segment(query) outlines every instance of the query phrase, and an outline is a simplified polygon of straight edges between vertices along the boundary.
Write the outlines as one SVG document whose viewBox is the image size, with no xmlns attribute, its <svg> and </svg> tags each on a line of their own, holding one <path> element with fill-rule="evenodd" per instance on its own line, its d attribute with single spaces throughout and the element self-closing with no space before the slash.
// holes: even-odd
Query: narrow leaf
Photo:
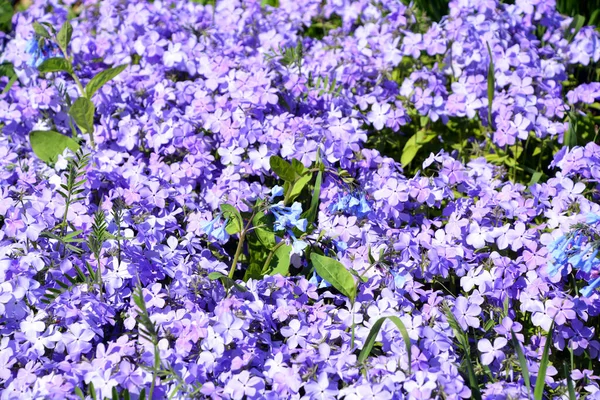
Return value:
<svg viewBox="0 0 600 400">
<path fill-rule="evenodd" d="M 328 257 L 320 255 L 316 253 L 312 253 L 310 258 L 317 273 L 320 276 L 328 282 L 335 288 L 350 299 L 353 302 L 356 296 L 356 283 L 351 273 L 347 270 L 345 266 L 338 261 Z"/>
<path fill-rule="evenodd" d="M 491 128 L 492 124 L 492 107 L 494 98 L 495 88 L 495 77 L 493 57 L 491 49 L 489 43 L 486 44 L 488 50 L 489 58 L 488 72 L 487 81 L 487 87 L 488 109 L 488 124 Z"/>
<path fill-rule="evenodd" d="M 546 342 L 543 351 L 542 357 L 539 368 L 534 392 L 534 400 L 542 400 L 544 396 L 544 391 L 546 374 L 549 363 L 549 355 L 550 349 L 552 342 L 552 337 L 554 328 L 553 323 L 547 334 L 546 338 Z"/>
<path fill-rule="evenodd" d="M 408 357 L 408 373 L 411 374 L 411 341 L 406 328 L 401 319 L 395 316 L 389 316 L 387 317 L 383 317 L 377 320 L 373 325 L 368 335 L 364 345 L 358 357 L 358 362 L 361 363 L 365 361 L 370 354 L 375 343 L 376 338 L 385 320 L 388 319 L 394 323 L 399 330 L 405 343 Z"/>
<path fill-rule="evenodd" d="M 318 171 L 312 197 L 310 207 L 306 214 L 306 218 L 309 224 L 311 224 L 315 222 L 318 214 L 319 200 L 322 182 L 322 175 L 323 175 L 322 171 Z"/>
<path fill-rule="evenodd" d="M 528 395 L 530 396 L 531 390 L 531 385 L 529 372 L 527 360 L 525 358 L 521 345 L 516 336 L 514 332 L 511 329 L 511 333 L 513 345 L 517 353 L 519 362 L 521 369 L 521 373 L 528 391 Z"/>
</svg>

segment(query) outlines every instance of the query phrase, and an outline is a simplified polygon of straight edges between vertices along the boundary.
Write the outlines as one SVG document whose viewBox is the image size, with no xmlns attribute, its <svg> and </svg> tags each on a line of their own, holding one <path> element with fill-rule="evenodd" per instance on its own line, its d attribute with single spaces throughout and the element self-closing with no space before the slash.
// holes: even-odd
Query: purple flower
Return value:
<svg viewBox="0 0 600 400">
<path fill-rule="evenodd" d="M 463 329 L 467 330 L 469 326 L 476 328 L 480 327 L 480 321 L 479 317 L 481 313 L 481 307 L 475 304 L 470 303 L 468 299 L 462 296 L 461 296 L 456 299 L 454 307 L 453 312 L 457 320 Z"/>
<path fill-rule="evenodd" d="M 486 338 L 479 340 L 478 345 L 478 349 L 481 353 L 481 361 L 483 365 L 490 365 L 494 360 L 503 361 L 505 357 L 504 351 L 502 349 L 506 346 L 508 342 L 506 338 L 502 337 L 499 337 L 494 340 L 493 344 Z"/>
</svg>

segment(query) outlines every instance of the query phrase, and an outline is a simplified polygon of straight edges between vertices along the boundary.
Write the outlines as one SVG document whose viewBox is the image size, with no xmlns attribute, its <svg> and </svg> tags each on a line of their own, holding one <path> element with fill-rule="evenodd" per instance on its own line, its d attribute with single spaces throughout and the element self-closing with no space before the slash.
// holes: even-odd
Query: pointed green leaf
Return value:
<svg viewBox="0 0 600 400">
<path fill-rule="evenodd" d="M 353 302 L 356 296 L 356 283 L 352 275 L 343 264 L 336 260 L 313 252 L 310 257 L 314 267 L 318 275 L 347 297 Z"/>
<path fill-rule="evenodd" d="M 253 226 L 252 230 L 256 235 L 256 236 L 262 245 L 268 250 L 273 248 L 276 244 L 275 234 L 273 233 L 272 228 L 274 222 L 274 218 L 272 214 L 267 214 L 260 212 L 255 215 L 252 222 Z"/>
<path fill-rule="evenodd" d="M 79 149 L 79 145 L 74 140 L 55 131 L 32 131 L 29 136 L 32 149 L 38 158 L 47 163 L 56 161 L 59 155 L 63 153 L 66 148 L 76 151 Z"/>
<path fill-rule="evenodd" d="M 77 396 L 81 398 L 79 399 L 85 400 L 85 396 L 83 392 L 80 387 L 75 387 L 74 391 Z"/>
<path fill-rule="evenodd" d="M 521 369 L 521 373 L 528 391 L 528 395 L 530 396 L 531 390 L 531 385 L 529 371 L 527 361 L 525 358 L 521 345 L 516 336 L 513 330 L 511 330 L 511 334 L 513 345 L 517 353 L 518 358 Z"/>
<path fill-rule="evenodd" d="M 280 157 L 275 155 L 271 156 L 269 161 L 271 169 L 282 179 L 287 182 L 293 183 L 296 179 L 296 173 L 292 165 Z"/>
<path fill-rule="evenodd" d="M 406 328 L 401 319 L 395 316 L 390 316 L 386 317 L 383 317 L 377 320 L 373 325 L 369 333 L 361 351 L 358 357 L 358 362 L 363 363 L 370 354 L 375 343 L 376 338 L 385 320 L 388 319 L 396 325 L 402 336 L 406 347 L 408 358 L 408 373 L 411 374 L 411 341 Z"/>
<path fill-rule="evenodd" d="M 126 64 L 115 67 L 107 69 L 99 73 L 90 80 L 85 89 L 86 95 L 89 99 L 105 84 L 119 75 L 122 71 L 126 69 L 127 65 Z"/>
<path fill-rule="evenodd" d="M 88 99 L 84 97 L 79 97 L 73 104 L 70 109 L 69 113 L 74 120 L 77 125 L 83 130 L 88 133 L 93 133 L 94 127 L 94 119 L 95 107 L 93 103 Z"/>
<path fill-rule="evenodd" d="M 546 338 L 546 342 L 543 351 L 542 358 L 540 362 L 534 393 L 534 400 L 543 400 L 544 394 L 545 382 L 546 374 L 549 363 L 549 356 L 550 348 L 552 344 L 552 337 L 554 328 L 554 324 L 552 324 L 547 334 Z"/>
<path fill-rule="evenodd" d="M 66 20 L 57 34 L 56 38 L 59 45 L 64 51 L 67 51 L 69 43 L 70 43 L 73 31 L 73 27 L 72 26 L 68 20 Z"/>
<path fill-rule="evenodd" d="M 315 222 L 317 218 L 319 206 L 319 200 L 322 182 L 322 175 L 323 175 L 322 171 L 318 171 L 317 175 L 310 206 L 309 210 L 306 212 L 305 217 L 310 225 Z"/>
<path fill-rule="evenodd" d="M 71 68 L 70 64 L 65 58 L 59 57 L 55 57 L 47 59 L 41 63 L 38 67 L 39 71 L 44 73 L 57 72 L 70 72 Z"/>
<path fill-rule="evenodd" d="M 37 22 L 33 22 L 33 24 L 32 24 L 35 34 L 39 36 L 44 38 L 49 39 L 51 38 L 50 34 L 46 28 L 42 25 Z"/>
<path fill-rule="evenodd" d="M 488 123 L 491 128 L 492 125 L 492 107 L 494 98 L 495 90 L 495 77 L 493 57 L 491 49 L 488 42 L 486 44 L 489 56 L 488 72 L 487 81 L 487 87 L 488 109 Z"/>
<path fill-rule="evenodd" d="M 293 248 L 289 245 L 281 245 L 274 253 L 273 257 L 270 262 L 267 271 L 265 271 L 265 274 L 272 275 L 280 274 L 283 276 L 287 276 L 289 273 L 290 259 L 290 255 Z"/>
</svg>

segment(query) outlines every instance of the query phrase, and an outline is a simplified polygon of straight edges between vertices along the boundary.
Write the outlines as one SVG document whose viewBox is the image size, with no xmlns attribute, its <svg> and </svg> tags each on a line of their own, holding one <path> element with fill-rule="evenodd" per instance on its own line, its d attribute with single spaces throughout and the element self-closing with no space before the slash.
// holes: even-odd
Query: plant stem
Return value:
<svg viewBox="0 0 600 400">
<path fill-rule="evenodd" d="M 262 272 L 263 270 L 263 272 L 267 271 L 269 265 L 275 253 L 285 242 L 282 240 L 273 247 L 270 252 L 263 266 Z"/>
<path fill-rule="evenodd" d="M 233 260 L 230 270 L 229 275 L 228 273 L 229 278 L 233 279 L 239 257 L 241 254 L 243 247 L 245 236 L 249 229 L 253 219 L 256 213 L 256 210 L 253 210 L 253 212 L 244 228 L 240 233 L 238 245 Z"/>
</svg>

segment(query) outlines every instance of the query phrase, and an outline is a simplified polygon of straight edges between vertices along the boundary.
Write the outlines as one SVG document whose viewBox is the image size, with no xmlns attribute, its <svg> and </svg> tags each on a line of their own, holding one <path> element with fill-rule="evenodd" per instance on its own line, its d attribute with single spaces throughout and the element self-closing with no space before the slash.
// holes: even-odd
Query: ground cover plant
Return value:
<svg viewBox="0 0 600 400">
<path fill-rule="evenodd" d="M 393 0 L 213 1 L 49 1 L 36 1 L 0 22 L 0 345 L 0 398 L 5 399 L 331 399 L 489 399 L 600 398 L 600 152 L 597 123 L 600 116 L 600 37 L 588 18 L 561 15 L 554 1 L 450 1 L 446 13 Z M 13 14 L 12 4 L 2 0 L 0 9 Z"/>
</svg>

